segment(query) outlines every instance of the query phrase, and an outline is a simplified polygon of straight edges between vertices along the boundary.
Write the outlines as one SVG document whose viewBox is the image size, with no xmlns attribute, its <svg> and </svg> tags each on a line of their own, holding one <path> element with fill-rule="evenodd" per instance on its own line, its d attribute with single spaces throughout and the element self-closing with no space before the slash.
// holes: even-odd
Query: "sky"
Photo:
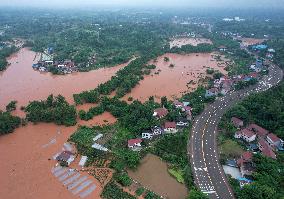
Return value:
<svg viewBox="0 0 284 199">
<path fill-rule="evenodd" d="M 29 6 L 36 7 L 74 7 L 81 6 L 79 7 L 90 6 L 109 6 L 130 7 L 141 6 L 145 7 L 149 6 L 150 7 L 232 7 L 236 8 L 241 7 L 239 8 L 246 7 L 265 7 L 272 8 L 272 7 L 276 8 L 280 6 L 284 7 L 283 0 L 0 0 L 0 6 L 26 6 L 31 7 Z"/>
</svg>

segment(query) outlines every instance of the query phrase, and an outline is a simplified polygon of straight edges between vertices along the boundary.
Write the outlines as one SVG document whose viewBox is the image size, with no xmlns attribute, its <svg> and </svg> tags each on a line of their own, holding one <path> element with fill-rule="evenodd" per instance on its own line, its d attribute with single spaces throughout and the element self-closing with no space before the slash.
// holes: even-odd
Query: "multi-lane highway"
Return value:
<svg viewBox="0 0 284 199">
<path fill-rule="evenodd" d="M 245 89 L 229 93 L 223 97 L 216 99 L 214 103 L 208 105 L 202 113 L 195 120 L 192 128 L 191 135 L 188 146 L 188 152 L 194 177 L 195 183 L 200 189 L 203 192 L 208 194 L 211 199 L 230 199 L 235 197 L 227 181 L 224 173 L 219 161 L 216 137 L 217 135 L 217 126 L 222 116 L 226 111 L 229 108 L 244 98 L 252 93 L 264 91 L 278 84 L 282 80 L 283 74 L 282 70 L 277 66 L 271 64 L 269 68 L 269 74 L 265 76 L 256 84 Z"/>
</svg>

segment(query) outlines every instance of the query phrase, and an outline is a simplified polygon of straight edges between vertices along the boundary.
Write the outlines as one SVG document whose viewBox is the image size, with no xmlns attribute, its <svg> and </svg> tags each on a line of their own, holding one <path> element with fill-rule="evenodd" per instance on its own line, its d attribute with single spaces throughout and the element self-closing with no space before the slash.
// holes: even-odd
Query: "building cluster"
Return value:
<svg viewBox="0 0 284 199">
<path fill-rule="evenodd" d="M 258 151 L 263 155 L 271 158 L 276 159 L 276 155 L 275 152 L 280 151 L 284 151 L 284 142 L 278 137 L 276 135 L 261 127 L 256 124 L 250 124 L 246 127 L 244 129 L 244 126 L 243 121 L 235 117 L 234 116 L 231 120 L 231 121 L 236 128 L 240 129 L 234 133 L 236 134 L 233 136 L 237 139 L 241 139 L 245 142 L 249 144 L 250 144 L 248 148 L 248 149 L 253 151 L 254 152 L 258 152 Z"/>
<path fill-rule="evenodd" d="M 241 22 L 246 20 L 242 18 L 241 18 L 237 16 L 233 18 L 223 18 L 222 20 L 226 22 L 230 22 L 234 21 Z"/>
<path fill-rule="evenodd" d="M 153 126 L 151 129 L 143 131 L 140 138 L 137 138 L 128 140 L 128 146 L 131 150 L 138 151 L 142 149 L 142 144 L 143 140 L 150 140 L 155 139 L 166 134 L 173 134 L 177 133 L 184 128 L 188 126 L 189 126 L 189 121 L 193 120 L 192 119 L 192 112 L 191 114 L 192 109 L 189 105 L 189 102 L 180 102 L 177 100 L 173 101 L 173 106 L 182 113 L 184 113 L 185 117 L 182 117 L 173 122 L 167 121 L 163 122 L 163 125 L 159 126 Z M 158 120 L 162 120 L 168 115 L 169 111 L 165 108 L 158 108 L 154 110 L 153 117 L 154 117 Z"/>
<path fill-rule="evenodd" d="M 215 79 L 211 88 L 206 90 L 205 96 L 206 98 L 221 95 L 225 95 L 235 87 L 233 86 L 240 82 L 248 82 L 253 79 L 257 79 L 259 78 L 259 74 L 256 72 L 252 72 L 248 74 L 236 75 L 231 77 L 225 76 L 224 76 L 219 79 Z"/>
<path fill-rule="evenodd" d="M 247 147 L 247 151 L 245 151 L 237 161 L 233 160 L 227 161 L 226 165 L 239 168 L 241 176 L 238 180 L 241 188 L 245 185 L 252 183 L 252 176 L 256 169 L 256 165 L 253 161 L 253 153 L 259 153 L 269 158 L 276 159 L 276 155 L 275 152 L 280 151 L 284 151 L 284 142 L 274 134 L 256 124 L 250 124 L 245 127 L 244 122 L 240 119 L 236 117 L 231 117 L 231 123 L 239 130 L 235 132 L 234 138 L 241 139 L 245 143 Z"/>
<path fill-rule="evenodd" d="M 42 72 L 48 72 L 52 66 L 54 68 L 60 73 L 65 74 L 69 74 L 77 71 L 77 68 L 75 64 L 72 60 L 70 60 L 54 61 L 53 54 L 54 53 L 53 48 L 49 48 L 43 53 L 41 53 L 41 56 L 38 62 L 37 63 L 32 65 L 33 69 L 38 70 Z"/>
</svg>

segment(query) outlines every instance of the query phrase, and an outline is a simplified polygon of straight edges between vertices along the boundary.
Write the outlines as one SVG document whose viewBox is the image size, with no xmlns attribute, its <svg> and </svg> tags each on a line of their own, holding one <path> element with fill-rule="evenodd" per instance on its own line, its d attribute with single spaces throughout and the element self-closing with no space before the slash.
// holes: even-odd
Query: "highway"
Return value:
<svg viewBox="0 0 284 199">
<path fill-rule="evenodd" d="M 222 167 L 219 162 L 219 155 L 217 147 L 217 128 L 223 114 L 231 107 L 244 98 L 252 93 L 258 93 L 267 90 L 276 85 L 283 79 L 283 71 L 277 66 L 270 64 L 269 70 L 269 74 L 264 76 L 257 84 L 238 91 L 233 91 L 222 97 L 216 99 L 213 103 L 208 105 L 205 109 L 199 116 L 195 118 L 191 132 L 191 135 L 188 144 L 188 152 L 195 183 L 203 193 L 207 193 L 211 199 L 228 199 L 235 198 L 226 178 Z"/>
</svg>

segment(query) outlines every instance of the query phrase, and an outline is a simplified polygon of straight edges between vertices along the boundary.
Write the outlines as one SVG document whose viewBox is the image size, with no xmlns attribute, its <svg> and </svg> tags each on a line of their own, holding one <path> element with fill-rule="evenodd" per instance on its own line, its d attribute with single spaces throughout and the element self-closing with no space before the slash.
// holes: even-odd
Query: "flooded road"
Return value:
<svg viewBox="0 0 284 199">
<path fill-rule="evenodd" d="M 109 68 L 103 68 L 83 73 L 75 73 L 67 75 L 53 75 L 50 73 L 41 73 L 32 69 L 32 64 L 36 62 L 35 57 L 36 53 L 26 49 L 21 49 L 19 52 L 10 57 L 7 61 L 12 64 L 5 71 L 0 73 L 0 109 L 4 108 L 6 104 L 13 100 L 18 100 L 18 107 L 27 105 L 29 101 L 44 99 L 51 93 L 55 95 L 61 94 L 66 98 L 68 102 L 73 102 L 72 94 L 79 93 L 86 90 L 94 89 L 101 83 L 103 83 L 110 79 L 120 69 L 128 64 L 124 64 Z"/>
<path fill-rule="evenodd" d="M 161 161 L 159 157 L 151 154 L 148 154 L 141 162 L 141 163 L 138 167 L 137 171 L 132 172 L 134 171 L 129 170 L 128 172 L 129 176 L 143 185 L 153 191 L 160 195 L 170 199 L 182 199 L 187 197 L 187 191 L 186 186 L 182 184 L 177 182 L 174 178 L 170 176 L 167 170 L 167 165 L 165 162 Z"/>
<path fill-rule="evenodd" d="M 184 92 L 190 92 L 196 89 L 201 84 L 200 80 L 206 78 L 206 69 L 209 67 L 218 70 L 224 74 L 228 72 L 224 70 L 225 64 L 221 61 L 216 61 L 213 57 L 217 54 L 211 53 L 194 53 L 185 55 L 173 54 L 166 54 L 162 56 L 157 58 L 157 62 L 151 63 L 157 66 L 157 67 L 151 74 L 144 77 L 144 80 L 141 80 L 139 84 L 130 93 L 123 97 L 124 100 L 127 100 L 130 96 L 143 102 L 147 100 L 150 96 L 154 96 L 158 101 L 162 96 L 166 96 L 170 99 L 181 97 Z M 165 63 L 164 57 L 169 57 L 170 61 Z M 174 65 L 173 67 L 170 67 L 170 63 Z"/>
</svg>

